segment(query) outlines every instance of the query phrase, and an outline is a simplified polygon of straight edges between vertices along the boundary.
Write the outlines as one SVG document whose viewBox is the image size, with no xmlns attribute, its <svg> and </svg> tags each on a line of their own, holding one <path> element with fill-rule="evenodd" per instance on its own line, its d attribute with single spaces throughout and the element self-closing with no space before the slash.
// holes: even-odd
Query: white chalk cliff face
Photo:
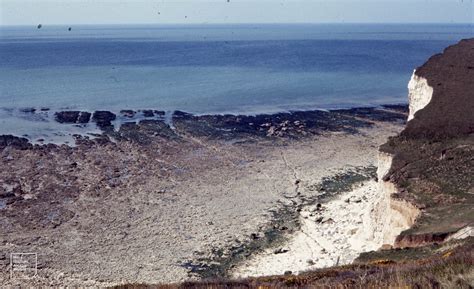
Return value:
<svg viewBox="0 0 474 289">
<path fill-rule="evenodd" d="M 414 224 L 416 219 L 420 213 L 420 210 L 410 203 L 404 200 L 400 200 L 392 197 L 392 194 L 397 193 L 397 188 L 395 184 L 390 181 L 384 181 L 383 178 L 388 173 L 392 163 L 393 156 L 384 152 L 379 152 L 377 176 L 378 176 L 378 187 L 379 199 L 378 199 L 373 212 L 374 230 L 374 239 L 378 240 L 382 240 L 381 243 L 384 244 L 394 245 L 397 236 L 403 231 L 408 229 Z"/>
<path fill-rule="evenodd" d="M 409 95 L 408 93 L 409 101 L 409 112 L 408 121 L 414 118 L 414 115 L 417 111 L 422 109 L 431 101 L 433 93 L 433 88 L 428 85 L 428 81 L 424 78 L 417 75 L 415 70 L 408 84 Z"/>
<path fill-rule="evenodd" d="M 383 244 L 394 245 L 397 236 L 403 231 L 408 229 L 414 224 L 416 219 L 420 215 L 420 210 L 412 204 L 404 200 L 397 199 L 392 196 L 398 190 L 395 184 L 390 181 L 384 181 L 384 178 L 389 171 L 392 164 L 393 156 L 385 152 L 380 151 L 378 158 L 378 168 L 377 172 L 378 178 L 378 186 L 379 198 L 373 212 L 374 229 L 374 239 L 382 240 Z M 415 70 L 408 85 L 409 93 L 409 112 L 408 121 L 412 120 L 416 112 L 422 109 L 431 102 L 433 92 L 433 88 L 429 86 L 426 79 L 417 75 Z"/>
</svg>

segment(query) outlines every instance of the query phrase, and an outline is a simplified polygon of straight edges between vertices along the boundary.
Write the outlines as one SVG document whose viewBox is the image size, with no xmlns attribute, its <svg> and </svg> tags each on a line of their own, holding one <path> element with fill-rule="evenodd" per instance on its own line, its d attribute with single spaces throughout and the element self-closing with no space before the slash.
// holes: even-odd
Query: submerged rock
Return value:
<svg viewBox="0 0 474 289">
<path fill-rule="evenodd" d="M 87 112 L 81 112 L 79 115 L 78 120 L 77 118 L 77 123 L 79 123 L 84 124 L 89 122 L 91 117 L 91 113 Z"/>
<path fill-rule="evenodd" d="M 143 113 L 144 117 L 153 117 L 154 115 L 153 111 L 151 110 L 143 110 Z"/>
<path fill-rule="evenodd" d="M 36 109 L 34 108 L 23 108 L 19 110 L 22 112 L 25 113 L 35 113 Z"/>
<path fill-rule="evenodd" d="M 121 110 L 120 113 L 124 116 L 130 118 L 134 117 L 136 113 L 135 111 L 131 110 Z"/>
<path fill-rule="evenodd" d="M 112 124 L 111 122 L 115 120 L 117 116 L 113 113 L 109 111 L 95 111 L 92 116 L 92 118 L 96 123 L 99 128 L 104 129 L 113 128 Z"/>
<path fill-rule="evenodd" d="M 74 111 L 63 111 L 59 112 L 55 112 L 55 120 L 60 123 L 79 123 L 84 124 L 89 122 L 91 115 L 92 114 L 88 112 Z"/>
<path fill-rule="evenodd" d="M 32 144 L 30 143 L 28 139 L 11 135 L 0 135 L 0 149 L 4 149 L 6 147 L 13 147 L 17 149 L 24 150 L 32 148 Z"/>
</svg>

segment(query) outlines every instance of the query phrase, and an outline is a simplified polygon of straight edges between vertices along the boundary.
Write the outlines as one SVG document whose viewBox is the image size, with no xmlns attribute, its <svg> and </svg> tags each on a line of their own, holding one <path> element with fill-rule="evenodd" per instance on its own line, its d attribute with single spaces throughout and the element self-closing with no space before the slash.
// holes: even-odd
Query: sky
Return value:
<svg viewBox="0 0 474 289">
<path fill-rule="evenodd" d="M 77 24 L 169 24 L 176 23 L 199 24 L 230 23 L 474 23 L 474 5 L 473 0 L 0 0 L 0 25 L 36 25 L 40 23 L 44 25 L 62 24 L 66 25 Z"/>
</svg>

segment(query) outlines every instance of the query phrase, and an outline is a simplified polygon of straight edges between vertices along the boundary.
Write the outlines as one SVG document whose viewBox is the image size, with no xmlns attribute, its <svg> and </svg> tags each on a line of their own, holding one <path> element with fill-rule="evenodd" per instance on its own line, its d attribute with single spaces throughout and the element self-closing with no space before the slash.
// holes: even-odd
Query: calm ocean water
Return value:
<svg viewBox="0 0 474 289">
<path fill-rule="evenodd" d="M 407 84 L 414 68 L 422 64 L 429 56 L 462 39 L 474 36 L 473 25 L 383 25 L 320 24 L 316 25 L 257 25 L 131 26 L 73 26 L 69 32 L 67 26 L 19 27 L 0 27 L 0 111 L 0 133 L 13 130 L 5 120 L 14 110 L 27 107 L 47 107 L 54 110 L 67 109 L 102 109 L 117 110 L 125 108 L 153 108 L 170 111 L 177 109 L 197 113 L 243 112 L 248 113 L 301 109 L 341 107 L 406 102 Z M 16 125 L 15 130 L 22 129 Z"/>
</svg>

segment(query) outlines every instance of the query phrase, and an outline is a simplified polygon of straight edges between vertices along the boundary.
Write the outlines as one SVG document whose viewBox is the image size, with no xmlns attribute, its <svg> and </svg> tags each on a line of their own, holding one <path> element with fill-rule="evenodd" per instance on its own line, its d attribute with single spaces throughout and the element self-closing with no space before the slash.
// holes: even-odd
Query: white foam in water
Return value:
<svg viewBox="0 0 474 289">
<path fill-rule="evenodd" d="M 0 108 L 0 135 L 13 135 L 26 138 L 34 144 L 45 144 L 49 143 L 58 144 L 67 144 L 71 146 L 75 146 L 75 141 L 73 135 L 80 135 L 92 138 L 103 133 L 92 120 L 86 124 L 74 124 L 60 123 L 56 121 L 54 116 L 56 112 L 52 110 L 44 111 L 37 109 L 33 112 L 28 109 L 10 109 Z M 130 122 L 137 123 L 144 119 L 151 120 L 161 120 L 165 118 L 159 116 L 149 117 L 145 118 L 142 113 L 138 112 L 132 117 L 126 117 L 121 115 L 118 110 L 113 112 L 118 116 L 112 123 L 116 130 L 125 122 Z M 171 111 L 164 117 L 171 120 Z"/>
<path fill-rule="evenodd" d="M 101 132 L 94 123 L 82 124 L 63 124 L 59 123 L 54 120 L 54 111 L 46 111 L 26 112 L 16 109 L 0 109 L 0 135 L 12 135 L 24 137 L 28 139 L 33 143 L 44 144 L 42 143 L 65 144 L 74 145 L 75 142 L 73 136 L 75 134 L 93 137 L 93 134 L 100 134 Z"/>
</svg>

